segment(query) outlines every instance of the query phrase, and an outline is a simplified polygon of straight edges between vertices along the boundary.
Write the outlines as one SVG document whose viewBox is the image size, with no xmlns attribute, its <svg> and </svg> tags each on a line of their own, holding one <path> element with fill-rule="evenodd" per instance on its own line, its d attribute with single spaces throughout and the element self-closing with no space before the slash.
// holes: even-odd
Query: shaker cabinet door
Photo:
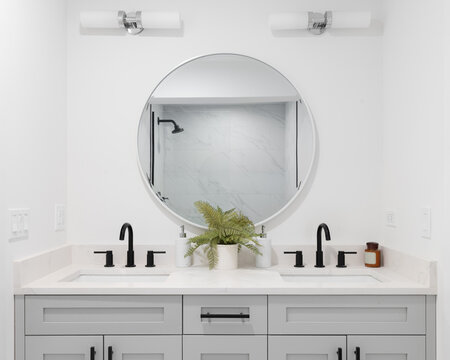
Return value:
<svg viewBox="0 0 450 360">
<path fill-rule="evenodd" d="M 152 336 L 105 336 L 105 344 L 104 346 L 105 360 L 180 360 L 182 357 L 182 337 L 177 335 L 161 336 L 156 335 Z"/>
<path fill-rule="evenodd" d="M 348 360 L 425 360 L 425 336 L 348 336 Z"/>
<path fill-rule="evenodd" d="M 308 360 L 312 359 L 329 360 L 343 360 L 347 359 L 346 354 L 346 336 L 269 336 L 268 345 L 269 360 Z"/>
<path fill-rule="evenodd" d="M 26 360 L 103 360 L 103 336 L 26 336 Z"/>
</svg>

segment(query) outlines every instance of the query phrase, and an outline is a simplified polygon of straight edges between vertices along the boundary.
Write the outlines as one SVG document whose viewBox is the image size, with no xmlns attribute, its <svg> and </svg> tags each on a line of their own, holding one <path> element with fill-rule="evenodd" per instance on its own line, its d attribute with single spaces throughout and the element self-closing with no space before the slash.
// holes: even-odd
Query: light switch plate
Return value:
<svg viewBox="0 0 450 360">
<path fill-rule="evenodd" d="M 387 210 L 385 213 L 385 225 L 389 227 L 396 227 L 397 225 L 396 213 L 392 210 Z"/>
<path fill-rule="evenodd" d="M 429 207 L 425 207 L 421 209 L 421 236 L 424 238 L 431 238 L 431 208 Z"/>
<path fill-rule="evenodd" d="M 65 230 L 65 217 L 66 219 L 65 212 L 65 205 L 61 204 L 55 204 L 55 231 L 61 231 Z"/>
<path fill-rule="evenodd" d="M 27 239 L 29 235 L 30 223 L 30 209 L 26 208 L 20 209 L 8 209 L 10 226 L 9 229 L 9 240 L 20 239 Z"/>
</svg>

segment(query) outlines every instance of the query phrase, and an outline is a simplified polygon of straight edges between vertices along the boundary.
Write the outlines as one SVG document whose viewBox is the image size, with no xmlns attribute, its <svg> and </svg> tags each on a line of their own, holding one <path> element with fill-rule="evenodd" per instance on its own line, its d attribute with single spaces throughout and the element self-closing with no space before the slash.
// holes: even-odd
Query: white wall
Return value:
<svg viewBox="0 0 450 360">
<path fill-rule="evenodd" d="M 317 123 L 320 151 L 313 187 L 283 215 L 268 225 L 275 241 L 287 243 L 313 243 L 317 225 L 323 221 L 329 223 L 334 242 L 357 243 L 378 239 L 381 172 L 380 155 L 381 82 L 381 37 L 367 34 L 281 37 L 275 37 L 268 28 L 267 20 L 270 12 L 335 9 L 372 10 L 376 18 L 381 9 L 378 1 L 361 0 L 283 1 L 245 1 L 233 0 L 221 3 L 204 0 L 187 1 L 177 0 L 168 1 L 118 0 L 69 0 L 68 28 L 68 238 L 70 242 L 117 243 L 120 225 L 127 220 L 134 225 L 137 241 L 143 243 L 158 243 L 172 241 L 177 236 L 179 224 L 159 207 L 150 197 L 141 179 L 136 162 L 136 130 L 143 106 L 154 87 L 171 69 L 187 59 L 204 54 L 218 52 L 240 53 L 258 58 L 277 68 L 290 79 L 311 107 Z M 118 8 L 173 11 L 179 11 L 184 21 L 184 33 L 182 37 L 122 36 L 79 35 L 79 12 L 86 10 L 113 10 Z"/>
<path fill-rule="evenodd" d="M 380 240 L 386 245 L 413 254 L 438 260 L 439 287 L 438 304 L 438 358 L 444 360 L 450 349 L 448 338 L 450 331 L 450 318 L 448 312 L 448 300 L 450 296 L 448 254 L 450 247 L 448 243 L 449 234 L 446 223 L 449 213 L 445 206 L 450 204 L 448 200 L 449 184 L 449 169 L 448 164 L 450 152 L 448 120 L 449 108 L 445 109 L 444 90 L 447 84 L 447 103 L 449 79 L 445 85 L 444 44 L 450 41 L 450 32 L 445 36 L 444 0 L 422 0 L 418 1 L 398 0 L 385 0 L 385 28 L 383 40 L 383 102 L 384 106 L 383 121 L 383 187 L 382 214 L 386 209 L 395 211 L 397 219 L 397 228 L 386 227 L 380 216 L 381 234 Z M 421 238 L 421 211 L 423 207 L 432 207 L 432 230 L 431 239 Z"/>
<path fill-rule="evenodd" d="M 397 216 L 397 228 L 382 226 L 382 237 L 388 245 L 424 256 L 433 256 L 442 232 L 442 215 L 443 205 L 442 196 L 444 187 L 443 174 L 444 137 L 443 96 L 444 83 L 442 74 L 444 70 L 442 38 L 443 25 L 439 25 L 443 4 L 443 0 L 421 1 L 394 0 L 385 2 L 386 6 L 385 27 L 383 42 L 383 102 L 384 106 L 383 123 L 383 210 L 394 210 Z M 421 237 L 421 213 L 420 208 L 431 206 L 433 219 L 431 241 Z M 434 23 L 432 27 L 417 26 L 416 19 L 424 23 Z"/>
<path fill-rule="evenodd" d="M 65 232 L 54 233 L 53 229 L 54 223 L 54 203 L 66 203 L 66 6 L 63 0 L 15 0 L 2 2 L 4 15 L 0 41 L 1 47 L 0 65 L 2 77 L 0 82 L 1 124 L 0 137 L 1 171 L 0 218 L 2 222 L 0 229 L 0 325 L 0 359 L 13 360 L 13 315 L 12 260 L 64 243 Z M 30 208 L 30 239 L 18 241 L 8 241 L 7 208 Z"/>
</svg>

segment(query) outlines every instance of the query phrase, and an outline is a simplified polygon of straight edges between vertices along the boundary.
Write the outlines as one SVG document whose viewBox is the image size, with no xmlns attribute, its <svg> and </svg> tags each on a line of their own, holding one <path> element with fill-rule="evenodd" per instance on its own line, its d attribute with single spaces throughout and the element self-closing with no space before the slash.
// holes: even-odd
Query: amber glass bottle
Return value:
<svg viewBox="0 0 450 360">
<path fill-rule="evenodd" d="M 365 251 L 365 266 L 367 267 L 371 267 L 376 268 L 381 266 L 381 252 L 378 248 L 379 244 L 375 242 L 369 242 L 365 244 L 367 245 L 367 247 Z"/>
</svg>

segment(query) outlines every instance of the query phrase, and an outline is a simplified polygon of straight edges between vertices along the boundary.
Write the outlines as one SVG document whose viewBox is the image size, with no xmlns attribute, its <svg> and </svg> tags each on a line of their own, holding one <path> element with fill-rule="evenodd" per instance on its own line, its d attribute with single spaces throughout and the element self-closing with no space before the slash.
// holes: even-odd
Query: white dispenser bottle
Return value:
<svg viewBox="0 0 450 360">
<path fill-rule="evenodd" d="M 183 224 L 180 228 L 180 232 L 179 237 L 176 241 L 176 247 L 175 251 L 176 255 L 176 266 L 179 267 L 188 267 L 192 265 L 192 256 L 186 257 L 185 256 L 186 252 L 190 249 L 190 244 L 186 236 L 186 234 L 184 230 L 184 226 Z"/>
<path fill-rule="evenodd" d="M 271 239 L 267 237 L 267 233 L 265 233 L 265 226 L 263 225 L 261 230 L 261 234 L 259 239 L 258 240 L 261 246 L 259 248 L 260 253 L 261 251 L 261 255 L 256 255 L 256 267 L 261 268 L 266 268 L 271 266 L 271 253 L 272 255 Z"/>
</svg>

